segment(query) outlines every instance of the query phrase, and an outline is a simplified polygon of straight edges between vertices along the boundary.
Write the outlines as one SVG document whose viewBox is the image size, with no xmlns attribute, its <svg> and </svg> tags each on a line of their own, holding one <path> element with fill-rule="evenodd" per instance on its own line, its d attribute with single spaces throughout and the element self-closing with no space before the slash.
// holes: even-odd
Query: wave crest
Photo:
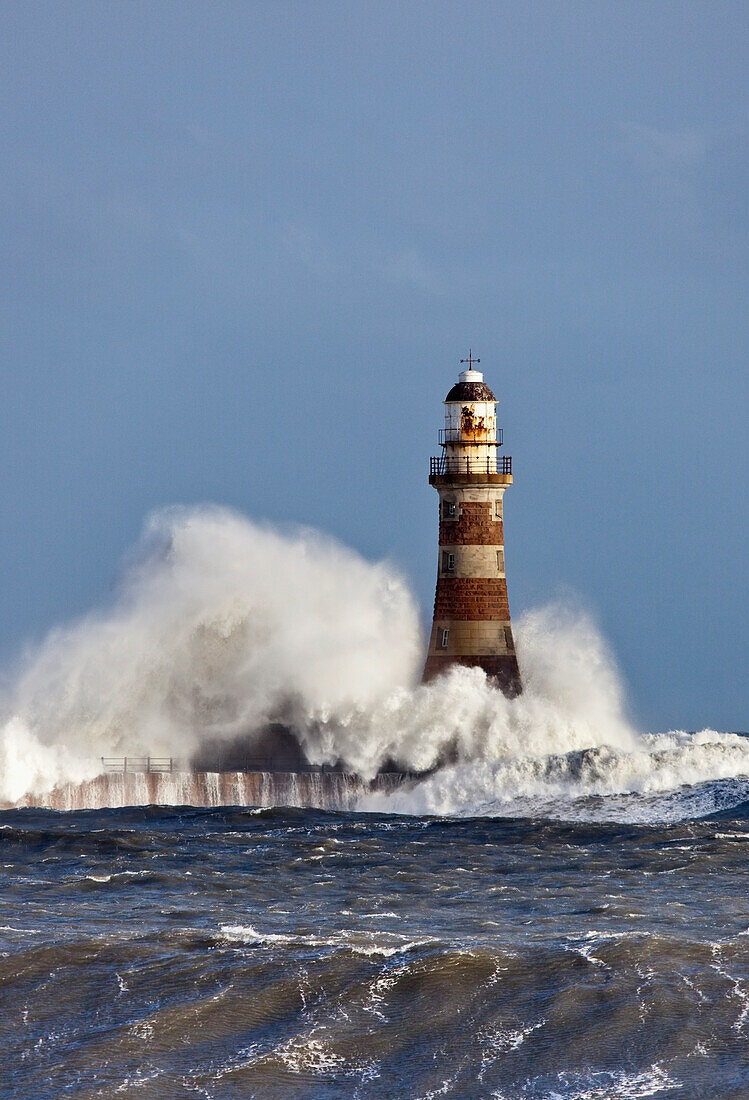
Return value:
<svg viewBox="0 0 749 1100">
<path fill-rule="evenodd" d="M 0 737 L 0 799 L 9 801 L 95 776 L 102 756 L 167 755 L 186 761 L 206 742 L 243 736 L 251 739 L 276 722 L 292 730 L 312 764 L 341 764 L 369 778 L 387 761 L 419 773 L 452 762 L 412 791 L 373 805 L 413 812 L 494 812 L 524 799 L 544 800 L 660 790 L 749 772 L 745 739 L 714 733 L 640 736 L 627 719 L 621 681 L 609 649 L 588 616 L 558 605 L 526 613 L 515 625 L 525 691 L 510 701 L 479 670 L 457 667 L 429 685 L 418 685 L 424 646 L 416 604 L 401 576 L 390 563 L 370 563 L 335 541 L 307 528 L 282 532 L 219 508 L 168 509 L 151 516 L 110 607 L 55 631 L 26 660 L 3 704 L 5 718 Z"/>
</svg>

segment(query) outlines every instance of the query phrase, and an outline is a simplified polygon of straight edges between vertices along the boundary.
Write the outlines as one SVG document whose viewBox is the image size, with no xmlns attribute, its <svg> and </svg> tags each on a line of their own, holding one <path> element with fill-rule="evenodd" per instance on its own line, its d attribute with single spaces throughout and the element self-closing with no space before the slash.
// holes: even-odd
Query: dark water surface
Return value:
<svg viewBox="0 0 749 1100">
<path fill-rule="evenodd" d="M 419 819 L 298 811 L 167 808 L 70 813 L 28 810 L 0 813 L 0 984 L 2 1035 L 0 1074 L 2 1097 L 275 1098 L 468 1098 L 749 1097 L 749 897 L 747 886 L 749 819 L 744 806 L 702 820 L 670 825 L 575 824 L 529 819 Z"/>
</svg>

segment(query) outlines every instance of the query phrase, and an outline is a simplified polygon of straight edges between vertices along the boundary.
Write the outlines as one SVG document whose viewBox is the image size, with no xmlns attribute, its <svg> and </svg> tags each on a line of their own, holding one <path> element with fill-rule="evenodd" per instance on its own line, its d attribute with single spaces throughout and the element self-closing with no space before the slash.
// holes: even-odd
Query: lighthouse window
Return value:
<svg viewBox="0 0 749 1100">
<path fill-rule="evenodd" d="M 497 550 L 497 567 L 500 572 L 504 572 L 505 567 L 504 556 L 504 550 Z"/>
<path fill-rule="evenodd" d="M 448 644 L 449 634 L 449 629 L 442 629 L 441 634 L 440 648 L 446 648 Z"/>
<path fill-rule="evenodd" d="M 443 551 L 442 560 L 442 566 L 443 572 L 455 572 L 455 555 L 446 551 Z"/>
<path fill-rule="evenodd" d="M 457 511 L 456 503 L 452 501 L 443 501 L 442 510 L 443 518 L 448 519 L 452 519 L 456 517 Z"/>
<path fill-rule="evenodd" d="M 497 517 L 502 517 L 502 503 L 500 499 L 495 502 L 495 513 Z"/>
</svg>

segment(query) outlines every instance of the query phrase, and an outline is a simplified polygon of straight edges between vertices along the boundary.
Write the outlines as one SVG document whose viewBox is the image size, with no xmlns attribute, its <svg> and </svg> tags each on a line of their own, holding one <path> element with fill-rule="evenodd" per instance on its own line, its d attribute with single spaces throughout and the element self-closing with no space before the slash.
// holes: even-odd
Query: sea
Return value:
<svg viewBox="0 0 749 1100">
<path fill-rule="evenodd" d="M 664 795 L 581 796 L 562 805 L 489 816 L 347 813 L 286 809 L 147 807 L 69 812 L 18 809 L 0 813 L 0 1096 L 33 1100 L 130 1096 L 145 1100 L 185 1097 L 297 1100 L 379 1100 L 383 1098 L 487 1100 L 584 1100 L 646 1097 L 737 1100 L 749 1096 L 749 790 L 746 779 L 732 778 L 679 786 Z"/>
<path fill-rule="evenodd" d="M 421 683 L 424 643 L 418 603 L 390 562 L 373 563 L 317 531 L 276 529 L 221 508 L 165 509 L 151 517 L 107 604 L 51 632 L 3 674 L 0 695 L 0 862 L 0 1099 L 45 1100 L 134 1097 L 138 1100 L 598 1100 L 604 1098 L 749 1099 L 749 737 L 714 729 L 643 731 L 634 722 L 612 648 L 586 611 L 562 603 L 528 610 L 513 620 L 524 693 L 508 700 L 478 668 L 455 667 L 427 684 Z M 311 766 L 341 768 L 347 799 L 326 799 L 323 809 L 292 809 L 216 774 L 192 785 L 190 767 L 125 781 L 106 769 L 111 758 L 201 759 L 212 745 L 251 744 L 274 727 L 291 732 Z M 371 790 L 368 780 L 393 767 L 407 781 Z"/>
</svg>

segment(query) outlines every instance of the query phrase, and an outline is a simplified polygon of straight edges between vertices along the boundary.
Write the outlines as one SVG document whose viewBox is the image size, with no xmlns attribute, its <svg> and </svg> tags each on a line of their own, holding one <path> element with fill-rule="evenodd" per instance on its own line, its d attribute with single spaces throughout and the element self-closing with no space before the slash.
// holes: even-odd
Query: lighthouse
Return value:
<svg viewBox="0 0 749 1100">
<path fill-rule="evenodd" d="M 481 361 L 470 356 L 460 362 L 467 367 L 444 399 L 445 419 L 439 438 L 443 454 L 431 458 L 429 482 L 439 494 L 439 551 L 434 613 L 424 676 L 426 682 L 453 664 L 481 667 L 511 698 L 522 690 L 510 618 L 505 569 L 503 522 L 503 499 L 506 488 L 513 483 L 512 458 L 500 454 L 504 436 L 497 422 L 497 400 L 480 371 L 473 368 Z"/>
</svg>

